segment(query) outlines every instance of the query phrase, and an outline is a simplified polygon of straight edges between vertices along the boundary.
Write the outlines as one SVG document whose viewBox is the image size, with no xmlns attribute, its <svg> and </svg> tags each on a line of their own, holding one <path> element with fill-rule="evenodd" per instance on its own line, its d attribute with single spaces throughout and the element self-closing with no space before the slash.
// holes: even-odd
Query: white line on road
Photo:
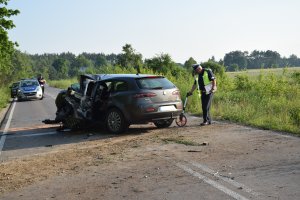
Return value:
<svg viewBox="0 0 300 200">
<path fill-rule="evenodd" d="M 202 180 L 208 184 L 223 192 L 232 197 L 235 199 L 242 200 L 248 200 L 247 198 L 231 190 L 220 184 L 215 181 L 214 181 L 199 173 L 194 171 L 190 168 L 182 164 L 178 163 L 175 165 L 180 168 L 194 176 Z"/>
<path fill-rule="evenodd" d="M 259 197 L 259 193 L 255 192 L 250 188 L 244 185 L 245 184 L 238 183 L 238 182 L 226 177 L 224 177 L 218 174 L 218 172 L 213 171 L 213 170 L 206 166 L 202 164 L 195 162 L 191 162 L 192 165 L 196 167 L 197 167 L 205 172 L 206 172 L 226 182 L 236 187 L 236 188 L 240 188 L 246 192 L 247 192 L 257 197 L 258 195 Z"/>
<path fill-rule="evenodd" d="M 14 102 L 16 101 L 14 101 L 11 109 L 9 117 L 4 129 L 3 133 L 1 137 L 0 144 L 0 155 L 1 157 L 2 150 L 4 146 L 6 138 L 6 135 L 8 131 L 12 118 L 16 103 Z"/>
</svg>

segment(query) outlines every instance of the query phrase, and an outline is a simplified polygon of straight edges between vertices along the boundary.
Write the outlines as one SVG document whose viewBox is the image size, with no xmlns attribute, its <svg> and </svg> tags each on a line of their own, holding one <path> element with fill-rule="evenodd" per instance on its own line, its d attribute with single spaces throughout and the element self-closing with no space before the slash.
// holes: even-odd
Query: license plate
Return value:
<svg viewBox="0 0 300 200">
<path fill-rule="evenodd" d="M 176 109 L 174 105 L 170 106 L 163 106 L 159 107 L 158 111 L 162 112 L 169 111 L 176 111 Z"/>
</svg>

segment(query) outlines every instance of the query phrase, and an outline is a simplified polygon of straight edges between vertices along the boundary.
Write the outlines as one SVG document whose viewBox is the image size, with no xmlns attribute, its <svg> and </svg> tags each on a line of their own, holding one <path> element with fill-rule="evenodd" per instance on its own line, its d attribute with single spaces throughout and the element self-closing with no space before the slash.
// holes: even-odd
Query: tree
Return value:
<svg viewBox="0 0 300 200">
<path fill-rule="evenodd" d="M 118 55 L 118 61 L 117 63 L 122 67 L 123 67 L 127 68 L 132 67 L 136 68 L 139 73 L 140 71 L 140 67 L 143 65 L 142 56 L 140 53 L 136 53 L 135 48 L 134 50 L 130 44 L 126 44 L 126 45 L 122 47 L 124 53 Z"/>
<path fill-rule="evenodd" d="M 86 69 L 89 68 L 93 67 L 93 65 L 91 61 L 92 60 L 87 59 L 85 55 L 86 54 L 82 54 L 78 55 L 73 63 L 71 63 L 71 67 L 69 73 L 70 76 L 72 77 L 76 76 L 81 72 L 85 72 Z"/>
<path fill-rule="evenodd" d="M 22 78 L 26 78 L 33 77 L 34 75 L 32 68 L 31 60 L 29 56 L 28 55 L 17 50 L 13 53 L 12 58 L 12 65 L 14 66 L 12 69 L 12 74 L 14 74 L 14 79 L 17 80 Z"/>
<path fill-rule="evenodd" d="M 156 72 L 164 74 L 167 74 L 169 70 L 170 71 L 171 71 L 173 75 L 175 73 L 175 69 L 177 69 L 175 62 L 174 62 L 169 54 L 166 54 L 162 53 L 156 56 L 151 59 L 146 59 L 145 61 L 145 65 L 146 67 L 151 69 Z"/>
<path fill-rule="evenodd" d="M 61 58 L 58 59 L 53 62 L 53 66 L 56 71 L 58 76 L 54 79 L 64 79 L 68 78 L 68 73 L 70 64 L 68 60 Z"/>
<path fill-rule="evenodd" d="M 190 57 L 186 62 L 185 60 L 184 67 L 184 68 L 192 70 L 192 65 L 198 63 L 193 59 L 195 58 Z"/>
<path fill-rule="evenodd" d="M 216 62 L 212 61 L 208 61 L 208 62 L 201 63 L 201 66 L 204 68 L 210 68 L 216 76 L 217 75 L 221 76 L 221 77 L 225 75 L 225 67 Z"/>
<path fill-rule="evenodd" d="M 247 68 L 247 58 L 248 52 L 234 51 L 231 52 L 226 54 L 225 55 L 224 60 L 224 64 L 230 72 L 231 70 L 232 72 L 234 64 L 235 65 L 238 65 L 240 69 L 244 69 Z"/>
<path fill-rule="evenodd" d="M 300 64 L 300 58 L 299 58 L 295 55 L 294 54 L 290 55 L 290 56 L 287 60 L 288 64 L 291 66 L 298 66 L 299 68 Z"/>
<path fill-rule="evenodd" d="M 20 12 L 17 10 L 8 9 L 4 6 L 7 6 L 7 2 L 10 0 L 0 0 L 0 52 L 0 78 L 2 82 L 1 83 L 3 84 L 8 82 L 11 80 L 10 78 L 12 74 L 11 71 L 12 68 L 11 59 L 15 49 L 15 46 L 18 44 L 9 40 L 7 30 L 9 30 L 15 27 L 13 21 L 8 19 L 12 16 L 16 15 Z"/>
</svg>

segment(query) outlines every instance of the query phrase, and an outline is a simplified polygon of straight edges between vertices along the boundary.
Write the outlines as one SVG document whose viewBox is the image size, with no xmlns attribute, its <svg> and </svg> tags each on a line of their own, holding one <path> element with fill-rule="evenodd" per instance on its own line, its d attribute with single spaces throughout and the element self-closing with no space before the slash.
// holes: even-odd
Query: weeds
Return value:
<svg viewBox="0 0 300 200">
<path fill-rule="evenodd" d="M 1 87 L 0 90 L 0 109 L 5 108 L 7 105 L 9 101 L 10 97 L 9 88 Z"/>
</svg>

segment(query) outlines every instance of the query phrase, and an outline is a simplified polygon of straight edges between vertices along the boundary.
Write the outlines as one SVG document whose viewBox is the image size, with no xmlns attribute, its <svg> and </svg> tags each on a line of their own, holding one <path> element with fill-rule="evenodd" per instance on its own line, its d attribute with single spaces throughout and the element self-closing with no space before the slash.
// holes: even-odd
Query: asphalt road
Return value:
<svg viewBox="0 0 300 200">
<path fill-rule="evenodd" d="M 59 132 L 55 130 L 60 126 L 58 124 L 52 125 L 45 125 L 42 121 L 46 119 L 54 119 L 56 110 L 55 99 L 60 89 L 50 87 L 46 87 L 45 90 L 44 100 L 38 100 L 18 101 L 14 99 L 6 116 L 1 127 L 1 131 L 3 132 L 0 143 L 0 161 L 6 161 L 12 159 L 28 156 L 49 151 L 49 147 L 75 143 L 83 141 L 92 134 L 88 133 L 77 133 L 77 134 L 65 132 Z M 97 136 L 102 138 L 109 137 L 108 133 L 104 136 L 98 135 Z"/>
</svg>

